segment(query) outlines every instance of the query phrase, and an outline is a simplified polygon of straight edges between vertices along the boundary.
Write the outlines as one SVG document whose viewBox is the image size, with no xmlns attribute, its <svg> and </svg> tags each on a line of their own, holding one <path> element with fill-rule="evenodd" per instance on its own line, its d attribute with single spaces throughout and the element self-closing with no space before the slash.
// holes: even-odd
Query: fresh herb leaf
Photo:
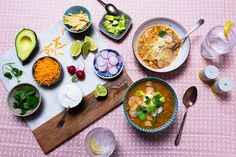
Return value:
<svg viewBox="0 0 236 157">
<path fill-rule="evenodd" d="M 145 103 L 149 103 L 151 99 L 150 98 L 149 96 L 145 96 Z"/>
<path fill-rule="evenodd" d="M 14 108 L 18 108 L 21 109 L 21 115 L 23 115 L 29 110 L 36 108 L 39 102 L 39 98 L 36 95 L 36 89 L 34 87 L 30 86 L 24 86 L 26 87 L 17 90 L 14 97 L 15 99 L 14 105 L 13 106 Z"/>
<path fill-rule="evenodd" d="M 4 76 L 10 80 L 13 78 L 13 75 L 17 80 L 19 82 L 21 81 L 18 79 L 23 73 L 23 71 L 19 69 L 12 66 L 14 63 L 7 63 L 3 65 L 2 68 L 2 72 Z M 3 72 L 6 71 L 8 72 Z"/>
<path fill-rule="evenodd" d="M 12 76 L 10 72 L 5 72 L 4 75 L 5 77 L 11 80 L 12 78 Z"/>
<path fill-rule="evenodd" d="M 165 31 L 159 31 L 158 35 L 159 37 L 163 37 L 167 35 L 167 32 Z"/>
<path fill-rule="evenodd" d="M 155 117 L 152 117 L 152 123 L 155 123 L 157 120 L 157 116 L 153 116 Z"/>
</svg>

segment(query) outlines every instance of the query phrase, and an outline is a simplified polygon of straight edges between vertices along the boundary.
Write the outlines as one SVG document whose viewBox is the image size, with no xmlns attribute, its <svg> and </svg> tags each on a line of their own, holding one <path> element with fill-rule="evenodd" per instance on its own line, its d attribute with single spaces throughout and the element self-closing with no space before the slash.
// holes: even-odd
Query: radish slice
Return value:
<svg viewBox="0 0 236 157">
<path fill-rule="evenodd" d="M 108 53 L 110 52 L 106 51 L 102 51 L 101 54 L 101 55 L 104 59 L 108 59 Z"/>
<path fill-rule="evenodd" d="M 107 70 L 107 64 L 106 64 L 102 66 L 99 66 L 98 64 L 97 69 L 102 72 Z"/>
<path fill-rule="evenodd" d="M 108 58 L 110 58 L 112 56 L 118 56 L 113 52 L 109 52 L 108 54 Z"/>
<path fill-rule="evenodd" d="M 117 65 L 119 61 L 117 57 L 118 56 L 110 56 L 109 59 L 110 64 L 115 65 Z"/>
<path fill-rule="evenodd" d="M 96 62 L 98 65 L 99 66 L 103 66 L 107 63 L 105 59 L 100 55 L 96 57 Z"/>
<path fill-rule="evenodd" d="M 115 66 L 111 66 L 109 69 L 110 74 L 114 75 L 118 72 L 118 68 Z"/>
</svg>

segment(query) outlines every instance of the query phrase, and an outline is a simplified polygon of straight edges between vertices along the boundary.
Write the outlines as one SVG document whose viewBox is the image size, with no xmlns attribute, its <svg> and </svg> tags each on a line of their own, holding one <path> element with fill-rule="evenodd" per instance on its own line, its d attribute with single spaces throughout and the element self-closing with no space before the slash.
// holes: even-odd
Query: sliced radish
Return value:
<svg viewBox="0 0 236 157">
<path fill-rule="evenodd" d="M 118 72 L 118 68 L 115 66 L 111 66 L 109 69 L 110 74 L 114 75 Z"/>
<path fill-rule="evenodd" d="M 97 69 L 102 72 L 107 70 L 107 64 L 106 64 L 102 66 L 99 66 L 98 64 Z"/>
<path fill-rule="evenodd" d="M 119 61 L 117 57 L 118 56 L 110 56 L 109 59 L 110 64 L 115 65 L 117 65 Z"/>
<path fill-rule="evenodd" d="M 104 50 L 104 51 L 101 52 L 101 56 L 105 59 L 108 59 L 108 54 L 109 52 Z"/>
<path fill-rule="evenodd" d="M 106 59 L 105 59 L 100 55 L 96 57 L 96 62 L 98 65 L 99 66 L 103 66 L 107 63 Z"/>
<path fill-rule="evenodd" d="M 112 52 L 109 52 L 108 54 L 108 58 L 112 56 L 117 56 L 116 53 Z"/>
</svg>

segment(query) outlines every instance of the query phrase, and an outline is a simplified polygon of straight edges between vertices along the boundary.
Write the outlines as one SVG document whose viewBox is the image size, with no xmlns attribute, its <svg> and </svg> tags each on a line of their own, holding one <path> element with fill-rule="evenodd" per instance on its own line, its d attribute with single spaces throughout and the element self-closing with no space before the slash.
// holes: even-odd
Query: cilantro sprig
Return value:
<svg viewBox="0 0 236 157">
<path fill-rule="evenodd" d="M 5 77 L 9 79 L 10 81 L 14 76 L 17 80 L 17 82 L 20 82 L 19 77 L 22 76 L 23 72 L 23 71 L 13 66 L 13 64 L 16 64 L 14 63 L 7 63 L 3 65 L 2 66 L 2 72 L 4 76 Z"/>
<path fill-rule="evenodd" d="M 39 98 L 36 95 L 36 89 L 34 87 L 30 86 L 26 86 L 17 90 L 14 96 L 15 101 L 13 106 L 16 110 L 17 108 L 21 109 L 21 113 L 19 114 L 23 115 L 29 110 L 36 108 L 39 102 Z"/>
</svg>

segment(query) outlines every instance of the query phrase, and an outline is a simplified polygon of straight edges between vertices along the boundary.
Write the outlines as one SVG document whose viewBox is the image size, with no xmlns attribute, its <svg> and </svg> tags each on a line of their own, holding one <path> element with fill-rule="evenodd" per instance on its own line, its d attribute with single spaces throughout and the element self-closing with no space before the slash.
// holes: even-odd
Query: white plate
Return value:
<svg viewBox="0 0 236 157">
<path fill-rule="evenodd" d="M 172 71 L 176 69 L 182 65 L 185 61 L 187 58 L 191 47 L 190 40 L 188 37 L 187 39 L 181 48 L 180 47 L 179 53 L 174 61 L 168 66 L 161 69 L 156 69 L 149 67 L 146 65 L 145 64 L 138 55 L 136 50 L 137 44 L 137 40 L 141 33 L 148 28 L 153 25 L 163 24 L 168 25 L 178 34 L 181 39 L 187 32 L 183 26 L 177 22 L 173 20 L 168 18 L 158 17 L 159 18 L 154 18 L 149 20 L 145 22 L 141 25 L 139 27 L 136 31 L 134 35 L 132 45 L 134 54 L 136 58 L 139 62 L 141 64 L 146 68 L 154 72 L 156 72 L 163 73 Z"/>
</svg>

